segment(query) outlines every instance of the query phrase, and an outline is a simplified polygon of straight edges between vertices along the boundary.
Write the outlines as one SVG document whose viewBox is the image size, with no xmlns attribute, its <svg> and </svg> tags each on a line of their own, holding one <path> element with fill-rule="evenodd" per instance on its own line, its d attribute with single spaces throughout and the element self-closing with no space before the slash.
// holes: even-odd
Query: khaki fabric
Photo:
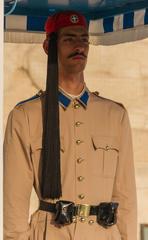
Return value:
<svg viewBox="0 0 148 240">
<path fill-rule="evenodd" d="M 88 90 L 89 96 L 87 106 L 83 105 L 77 100 L 72 100 L 67 108 L 59 103 L 60 116 L 61 165 L 62 199 L 72 201 L 76 203 L 96 205 L 103 202 L 117 201 L 119 204 L 117 224 L 106 229 L 99 225 L 96 221 L 96 216 L 89 216 L 85 222 L 81 222 L 78 218 L 77 222 L 63 227 L 56 227 L 54 224 L 54 218 L 53 214 L 38 210 L 31 216 L 31 221 L 28 222 L 30 199 L 32 188 L 34 187 L 39 199 L 41 199 L 40 188 L 40 181 L 41 175 L 40 166 L 42 159 L 41 153 L 42 147 L 42 114 L 44 107 L 44 93 L 38 98 L 18 105 L 10 112 L 5 135 L 4 148 L 4 240 L 110 240 L 136 240 L 136 227 L 137 223 L 136 208 L 136 194 L 134 170 L 132 146 L 131 131 L 127 111 L 123 106 L 112 101 L 95 95 Z M 84 177 L 79 182 L 79 176 Z M 48 203 L 54 200 L 46 199 Z M 90 220 L 94 220 L 94 223 L 90 224 Z"/>
</svg>

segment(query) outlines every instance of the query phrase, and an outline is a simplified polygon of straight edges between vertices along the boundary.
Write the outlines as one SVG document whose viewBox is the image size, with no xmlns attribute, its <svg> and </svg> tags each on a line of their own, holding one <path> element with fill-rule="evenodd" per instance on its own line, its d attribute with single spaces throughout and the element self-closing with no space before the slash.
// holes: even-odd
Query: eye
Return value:
<svg viewBox="0 0 148 240">
<path fill-rule="evenodd" d="M 86 37 L 84 37 L 80 40 L 83 40 L 81 41 L 87 44 L 89 44 L 89 39 Z"/>
<path fill-rule="evenodd" d="M 67 37 L 69 38 L 65 38 L 64 41 L 65 42 L 73 42 L 75 40 L 71 37 Z"/>
</svg>

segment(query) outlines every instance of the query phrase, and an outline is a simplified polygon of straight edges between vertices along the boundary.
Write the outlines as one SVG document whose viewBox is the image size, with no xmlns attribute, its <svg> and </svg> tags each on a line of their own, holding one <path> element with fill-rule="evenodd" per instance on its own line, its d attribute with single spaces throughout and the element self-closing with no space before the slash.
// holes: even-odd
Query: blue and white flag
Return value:
<svg viewBox="0 0 148 240">
<path fill-rule="evenodd" d="M 128 0 L 130 1 L 124 0 L 113 1 L 111 0 L 81 0 L 77 1 L 71 0 L 53 0 L 35 0 L 5 0 L 5 17 L 4 21 L 5 35 L 5 41 L 8 42 L 33 43 L 41 43 L 44 38 L 44 24 L 48 15 L 50 15 L 60 10 L 71 9 L 79 11 L 86 16 L 89 25 L 90 41 L 91 43 L 96 45 L 100 44 L 105 45 L 111 45 L 116 44 L 143 39 L 148 37 L 148 1 L 140 0 Z"/>
</svg>

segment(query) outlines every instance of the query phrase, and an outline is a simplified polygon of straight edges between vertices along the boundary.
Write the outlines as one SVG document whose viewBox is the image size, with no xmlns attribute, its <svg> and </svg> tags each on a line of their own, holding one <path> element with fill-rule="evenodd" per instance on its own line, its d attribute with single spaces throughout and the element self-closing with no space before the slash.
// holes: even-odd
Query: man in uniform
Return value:
<svg viewBox="0 0 148 240">
<path fill-rule="evenodd" d="M 83 72 L 87 61 L 89 47 L 88 30 L 87 23 L 83 15 L 74 11 L 65 11 L 48 18 L 45 26 L 46 38 L 43 44 L 44 51 L 48 54 L 48 66 L 46 92 L 42 92 L 31 99 L 20 103 L 12 110 L 9 116 L 5 135 L 4 152 L 4 240 L 99 240 L 136 240 L 136 194 L 132 148 L 131 131 L 127 111 L 122 105 L 102 97 L 90 91 L 85 85 Z M 32 222 L 28 223 L 30 197 L 33 185 L 39 199 L 39 209 L 30 217 Z"/>
</svg>

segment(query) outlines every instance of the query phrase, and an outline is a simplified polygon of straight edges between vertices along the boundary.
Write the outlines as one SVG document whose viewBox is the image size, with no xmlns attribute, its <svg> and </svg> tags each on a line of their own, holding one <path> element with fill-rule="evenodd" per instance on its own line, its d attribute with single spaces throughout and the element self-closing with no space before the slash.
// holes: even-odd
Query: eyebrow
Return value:
<svg viewBox="0 0 148 240">
<path fill-rule="evenodd" d="M 62 36 L 67 37 L 76 37 L 77 35 L 78 34 L 68 33 L 64 33 L 66 34 L 62 34 Z M 80 37 L 89 37 L 89 35 L 85 33 L 83 34 L 81 34 Z"/>
</svg>

